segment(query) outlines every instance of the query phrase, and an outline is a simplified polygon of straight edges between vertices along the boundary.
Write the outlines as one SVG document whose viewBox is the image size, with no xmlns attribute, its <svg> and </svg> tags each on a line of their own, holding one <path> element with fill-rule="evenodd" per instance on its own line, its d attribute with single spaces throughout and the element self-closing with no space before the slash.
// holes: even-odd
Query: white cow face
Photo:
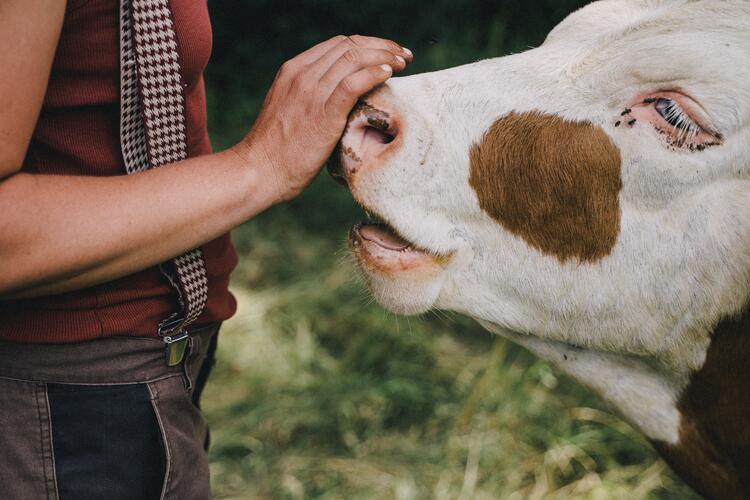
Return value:
<svg viewBox="0 0 750 500">
<path fill-rule="evenodd" d="M 637 355 L 669 372 L 686 373 L 702 365 L 711 329 L 721 317 L 738 311 L 747 302 L 750 262 L 750 4 L 745 1 L 692 1 L 602 0 L 571 15 L 552 31 L 543 45 L 527 52 L 427 74 L 393 79 L 355 108 L 340 146 L 340 164 L 331 170 L 347 183 L 357 201 L 386 224 L 362 224 L 351 231 L 350 244 L 372 292 L 381 304 L 397 313 L 416 314 L 437 307 L 470 315 L 494 330 L 523 339 L 523 335 L 600 352 Z"/>
</svg>

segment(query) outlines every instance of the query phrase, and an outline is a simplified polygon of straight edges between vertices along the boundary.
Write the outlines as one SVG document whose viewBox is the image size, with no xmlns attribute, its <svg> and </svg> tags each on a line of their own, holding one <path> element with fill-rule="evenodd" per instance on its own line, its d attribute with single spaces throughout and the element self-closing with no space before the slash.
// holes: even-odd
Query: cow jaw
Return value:
<svg viewBox="0 0 750 500">
<path fill-rule="evenodd" d="M 450 259 L 448 256 L 440 255 L 421 248 L 402 237 L 391 227 L 384 223 L 360 223 L 352 228 L 349 235 L 349 246 L 370 289 L 378 302 L 395 313 L 408 315 L 421 313 L 431 309 L 442 287 L 444 268 Z"/>
</svg>

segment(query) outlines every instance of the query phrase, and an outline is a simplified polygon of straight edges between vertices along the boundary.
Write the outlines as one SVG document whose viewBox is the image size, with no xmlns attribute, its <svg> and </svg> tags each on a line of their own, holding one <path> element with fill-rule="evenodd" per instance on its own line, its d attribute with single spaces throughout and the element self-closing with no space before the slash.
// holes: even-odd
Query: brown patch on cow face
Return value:
<svg viewBox="0 0 750 500">
<path fill-rule="evenodd" d="M 582 261 L 595 261 L 609 254 L 614 246 L 619 232 L 620 216 L 618 197 L 621 187 L 619 151 L 603 130 L 589 123 L 565 121 L 557 116 L 538 113 L 511 113 L 492 124 L 480 143 L 473 146 L 470 152 L 470 184 L 477 194 L 481 208 L 507 229 L 544 253 L 553 255 L 563 262 L 571 258 L 577 258 Z"/>
<path fill-rule="evenodd" d="M 750 499 L 750 311 L 741 317 L 720 322 L 713 334 L 704 365 L 693 377 L 679 400 L 678 408 L 682 414 L 678 444 L 674 446 L 655 442 L 655 446 L 675 470 L 697 491 L 708 498 L 723 499 Z"/>
</svg>

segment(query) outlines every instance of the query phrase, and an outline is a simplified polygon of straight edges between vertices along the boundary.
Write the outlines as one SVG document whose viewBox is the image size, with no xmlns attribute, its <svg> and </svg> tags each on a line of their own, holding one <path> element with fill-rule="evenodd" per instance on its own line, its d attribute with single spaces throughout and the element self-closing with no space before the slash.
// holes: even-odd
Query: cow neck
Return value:
<svg viewBox="0 0 750 500">
<path fill-rule="evenodd" d="M 735 499 L 750 498 L 750 311 L 746 308 L 742 316 L 722 319 L 713 333 L 704 366 L 693 375 L 678 402 L 681 418 L 678 442 L 675 446 L 660 442 L 654 445 L 679 474 L 686 478 L 697 491 L 709 498 Z"/>
</svg>

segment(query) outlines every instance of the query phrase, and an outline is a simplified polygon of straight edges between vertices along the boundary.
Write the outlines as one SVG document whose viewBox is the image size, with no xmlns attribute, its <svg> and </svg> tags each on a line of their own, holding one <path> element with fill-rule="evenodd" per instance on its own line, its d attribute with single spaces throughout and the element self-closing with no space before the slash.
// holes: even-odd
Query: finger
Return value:
<svg viewBox="0 0 750 500">
<path fill-rule="evenodd" d="M 300 64 L 301 66 L 310 64 L 317 60 L 336 46 L 346 41 L 348 37 L 341 35 L 337 35 L 316 45 L 297 55 L 292 60 Z"/>
<path fill-rule="evenodd" d="M 376 49 L 350 49 L 342 54 L 339 58 L 321 78 L 319 82 L 319 88 L 325 95 L 329 95 L 338 84 L 340 82 L 349 75 L 370 66 L 379 66 L 382 64 L 386 64 L 390 66 L 394 72 L 403 70 L 406 65 L 404 58 L 389 51 Z"/>
<path fill-rule="evenodd" d="M 377 48 L 390 51 L 394 53 L 399 53 L 409 62 L 413 59 L 413 55 L 411 51 L 392 40 L 383 38 L 360 35 L 353 35 L 349 37 L 351 39 L 359 46 L 370 48 Z"/>
<path fill-rule="evenodd" d="M 340 81 L 325 104 L 325 110 L 327 114 L 346 116 L 353 107 L 360 96 L 368 92 L 378 85 L 384 83 L 392 74 L 391 66 L 385 65 L 380 66 L 370 66 L 349 75 Z"/>
<path fill-rule="evenodd" d="M 312 47 L 283 63 L 280 69 L 279 74 L 292 79 L 301 70 L 317 60 L 329 51 L 334 47 L 343 42 L 349 38 L 342 35 L 338 35 Z"/>
<path fill-rule="evenodd" d="M 311 72 L 313 77 L 320 78 L 330 69 L 333 64 L 349 50 L 364 49 L 371 49 L 388 51 L 403 58 L 406 62 L 410 62 L 414 58 L 410 50 L 402 48 L 401 46 L 390 40 L 372 37 L 366 37 L 358 35 L 354 35 L 350 37 L 345 37 L 342 41 L 331 48 L 317 60 L 312 63 Z"/>
</svg>

